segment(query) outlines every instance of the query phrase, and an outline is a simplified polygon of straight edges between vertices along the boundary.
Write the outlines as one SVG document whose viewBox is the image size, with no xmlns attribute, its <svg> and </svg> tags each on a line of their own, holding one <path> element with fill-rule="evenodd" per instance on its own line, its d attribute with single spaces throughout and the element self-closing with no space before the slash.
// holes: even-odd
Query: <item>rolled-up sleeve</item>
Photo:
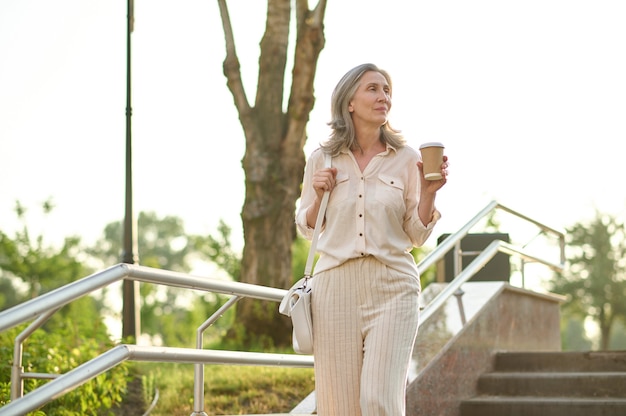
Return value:
<svg viewBox="0 0 626 416">
<path fill-rule="evenodd" d="M 419 247 L 423 245 L 431 234 L 433 229 L 437 222 L 442 217 L 439 211 L 435 209 L 431 222 L 425 226 L 420 219 L 416 209 L 413 216 L 410 217 L 405 224 L 405 231 L 411 240 L 412 244 L 416 247 Z"/>
<path fill-rule="evenodd" d="M 323 154 L 320 149 L 316 149 L 310 156 L 305 168 L 303 180 L 301 196 L 298 209 L 296 213 L 295 221 L 297 228 L 303 237 L 309 240 L 312 239 L 314 229 L 307 224 L 307 212 L 309 208 L 315 200 L 316 194 L 312 184 L 313 176 L 316 170 L 320 169 L 323 165 Z"/>
</svg>

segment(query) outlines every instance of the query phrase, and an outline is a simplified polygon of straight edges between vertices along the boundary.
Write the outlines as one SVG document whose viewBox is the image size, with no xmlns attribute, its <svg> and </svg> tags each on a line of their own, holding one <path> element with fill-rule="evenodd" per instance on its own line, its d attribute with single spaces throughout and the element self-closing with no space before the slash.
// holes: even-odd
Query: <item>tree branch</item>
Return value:
<svg viewBox="0 0 626 416">
<path fill-rule="evenodd" d="M 245 93 L 241 76 L 240 65 L 237 54 L 235 44 L 231 22 L 226 2 L 226 0 L 218 0 L 218 3 L 224 32 L 226 49 L 226 56 L 223 65 L 223 72 L 227 79 L 227 85 L 233 96 L 235 105 L 238 111 L 244 130 L 250 125 L 250 117 L 251 109 Z"/>
<path fill-rule="evenodd" d="M 313 10 L 308 10 L 308 0 L 297 0 L 296 10 L 297 26 L 297 37 L 289 102 L 287 112 L 289 123 L 287 137 L 290 142 L 286 142 L 284 152 L 301 152 L 306 140 L 305 129 L 311 111 L 314 105 L 314 82 L 319 55 L 325 44 L 324 30 L 323 23 L 327 1 L 320 0 Z"/>
<path fill-rule="evenodd" d="M 268 5 L 265 32 L 260 44 L 260 51 L 257 93 L 255 101 L 255 110 L 260 118 L 264 120 L 261 127 L 265 130 L 262 134 L 266 137 L 274 136 L 278 130 L 280 136 L 284 134 L 282 130 L 284 115 L 282 109 L 286 62 L 287 58 L 289 34 L 289 26 L 291 10 L 291 0 L 269 0 Z"/>
</svg>

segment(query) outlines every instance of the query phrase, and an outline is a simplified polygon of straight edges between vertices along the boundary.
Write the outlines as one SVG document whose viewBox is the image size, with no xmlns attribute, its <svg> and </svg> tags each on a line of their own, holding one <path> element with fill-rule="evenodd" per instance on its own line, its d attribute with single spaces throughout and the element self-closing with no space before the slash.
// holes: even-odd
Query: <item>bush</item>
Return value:
<svg viewBox="0 0 626 416">
<path fill-rule="evenodd" d="M 104 326 L 93 325 L 89 328 L 80 328 L 68 317 L 55 324 L 53 332 L 38 328 L 24 343 L 23 362 L 24 371 L 42 373 L 63 374 L 96 357 L 114 346 L 108 339 Z M 106 415 L 108 409 L 121 402 L 126 389 L 128 378 L 128 364 L 122 363 L 109 371 L 96 377 L 77 388 L 44 405 L 39 411 L 29 413 L 29 416 L 39 416 L 48 415 L 61 416 Z M 14 339 L 27 325 L 23 325 L 0 333 L 0 407 L 10 402 L 10 386 L 11 368 L 13 364 L 13 351 Z M 49 381 L 39 379 L 25 379 L 24 384 L 24 395 Z"/>
</svg>

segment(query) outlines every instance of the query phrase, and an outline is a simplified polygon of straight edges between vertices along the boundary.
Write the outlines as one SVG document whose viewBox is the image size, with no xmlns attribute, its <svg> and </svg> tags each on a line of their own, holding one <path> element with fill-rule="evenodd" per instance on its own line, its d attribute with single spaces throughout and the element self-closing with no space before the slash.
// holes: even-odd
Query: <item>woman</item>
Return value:
<svg viewBox="0 0 626 416">
<path fill-rule="evenodd" d="M 424 179 L 421 159 L 418 152 L 406 145 L 401 133 L 388 124 L 388 114 L 391 107 L 392 85 L 388 73 L 372 64 L 363 64 L 352 69 L 340 80 L 332 95 L 330 127 L 332 131 L 329 139 L 311 154 L 306 166 L 300 205 L 296 219 L 297 226 L 305 237 L 311 238 L 324 191 L 331 190 L 323 227 L 317 247 L 320 256 L 315 266 L 312 297 L 317 411 L 320 416 L 400 416 L 405 414 L 406 380 L 418 324 L 418 300 L 420 285 L 416 264 L 410 252 L 411 248 L 421 246 L 429 236 L 440 215 L 435 206 L 435 194 L 446 182 L 447 156 L 441 168 L 442 180 L 430 181 Z M 324 168 L 324 153 L 332 154 L 332 168 Z"/>
</svg>

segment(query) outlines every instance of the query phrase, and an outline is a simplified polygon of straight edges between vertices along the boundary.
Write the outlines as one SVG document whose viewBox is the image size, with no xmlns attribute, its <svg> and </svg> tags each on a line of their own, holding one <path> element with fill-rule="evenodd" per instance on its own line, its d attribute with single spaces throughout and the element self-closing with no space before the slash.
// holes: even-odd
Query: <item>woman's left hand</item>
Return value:
<svg viewBox="0 0 626 416">
<path fill-rule="evenodd" d="M 435 193 L 442 187 L 446 184 L 448 172 L 447 169 L 449 165 L 448 162 L 448 157 L 444 155 L 443 158 L 443 162 L 441 166 L 441 172 L 442 178 L 437 180 L 428 180 L 424 178 L 423 167 L 423 162 L 419 161 L 417 163 L 418 168 L 420 173 L 421 185 L 421 191 L 424 192 Z"/>
</svg>

